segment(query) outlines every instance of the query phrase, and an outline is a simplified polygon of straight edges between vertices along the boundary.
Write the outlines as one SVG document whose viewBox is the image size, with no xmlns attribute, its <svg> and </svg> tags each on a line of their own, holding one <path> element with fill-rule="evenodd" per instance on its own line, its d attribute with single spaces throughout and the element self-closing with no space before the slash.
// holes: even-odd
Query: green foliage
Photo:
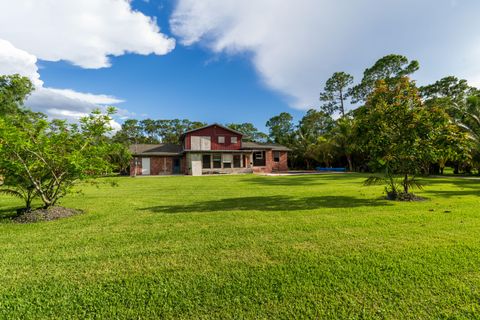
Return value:
<svg viewBox="0 0 480 320">
<path fill-rule="evenodd" d="M 367 97 L 373 92 L 377 81 L 383 80 L 387 86 L 391 86 L 394 87 L 400 78 L 411 75 L 419 69 L 419 64 L 416 60 L 410 61 L 405 56 L 392 54 L 380 58 L 372 67 L 365 69 L 361 82 L 352 89 L 352 102 L 354 103 L 366 101 Z"/>
<path fill-rule="evenodd" d="M 291 145 L 298 158 L 297 160 L 304 159 L 309 170 L 312 162 L 326 162 L 330 163 L 331 156 L 333 156 L 333 148 L 326 148 L 330 146 L 328 138 L 327 138 L 335 124 L 335 122 L 330 115 L 322 111 L 310 109 L 299 122 L 295 133 L 293 142 Z M 326 155 L 328 152 L 329 156 Z"/>
<path fill-rule="evenodd" d="M 0 115 L 18 114 L 24 112 L 25 110 L 23 106 L 23 103 L 30 93 L 34 90 L 34 86 L 28 78 L 17 74 L 13 75 L 0 75 Z"/>
<path fill-rule="evenodd" d="M 238 124 L 234 123 L 230 123 L 225 125 L 228 127 L 232 129 L 240 132 L 244 135 L 243 138 L 244 141 L 265 142 L 267 142 L 268 138 L 268 135 L 260 131 L 251 123 L 244 123 Z"/>
<path fill-rule="evenodd" d="M 266 122 L 266 126 L 269 130 L 269 137 L 273 142 L 283 144 L 287 146 L 291 145 L 294 137 L 294 128 L 293 119 L 292 115 L 286 112 L 283 112 L 278 115 L 271 118 Z"/>
<path fill-rule="evenodd" d="M 150 144 L 163 143 L 179 144 L 181 135 L 186 131 L 202 127 L 206 125 L 206 123 L 187 120 L 188 119 L 158 120 L 146 119 L 141 121 L 134 119 L 127 119 L 122 125 L 121 130 L 116 133 L 113 140 L 128 145 L 142 143 Z"/>
<path fill-rule="evenodd" d="M 114 109 L 110 108 L 104 115 L 98 110 L 80 120 L 79 124 L 67 124 L 66 121 L 56 120 L 49 121 L 37 114 L 30 113 L 5 117 L 0 117 L 0 170 L 4 178 L 2 188 L 22 194 L 28 210 L 34 196 L 39 197 L 45 208 L 55 205 L 57 201 L 66 195 L 76 183 L 89 177 L 110 174 L 113 166 L 108 161 L 108 156 L 116 146 L 105 136 L 111 129 L 109 125 Z"/>
<path fill-rule="evenodd" d="M 370 158 L 370 166 L 378 170 L 388 170 L 387 176 L 393 176 L 398 174 L 403 177 L 403 193 L 409 193 L 410 177 L 423 173 L 428 173 L 429 165 L 436 162 L 445 157 L 461 157 L 466 155 L 463 151 L 468 150 L 468 140 L 465 134 L 461 133 L 444 110 L 431 105 L 427 107 L 422 103 L 415 85 L 407 77 L 399 78 L 395 87 L 391 87 L 384 80 L 378 81 L 373 92 L 368 98 L 367 103 L 359 109 L 356 115 L 355 134 L 359 148 Z M 398 192 L 393 187 L 391 192 Z"/>
<path fill-rule="evenodd" d="M 353 76 L 350 75 L 344 72 L 335 72 L 332 77 L 327 80 L 325 85 L 324 90 L 320 95 L 320 100 L 323 104 L 321 108 L 324 112 L 330 115 L 334 114 L 336 112 L 340 112 L 340 114 L 343 118 L 345 115 L 345 106 L 346 100 L 350 97 L 352 88 L 351 86 L 353 83 Z"/>
</svg>

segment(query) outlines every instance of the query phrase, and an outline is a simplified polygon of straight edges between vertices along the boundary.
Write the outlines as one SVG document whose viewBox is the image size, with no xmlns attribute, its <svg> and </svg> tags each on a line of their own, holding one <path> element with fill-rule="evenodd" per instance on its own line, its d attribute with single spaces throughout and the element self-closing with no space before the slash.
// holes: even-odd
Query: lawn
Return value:
<svg viewBox="0 0 480 320">
<path fill-rule="evenodd" d="M 0 197 L 0 318 L 238 318 L 480 318 L 480 180 L 445 178 L 428 179 L 428 186 L 419 194 L 430 200 L 413 203 L 397 203 L 381 199 L 382 187 L 362 187 L 365 176 L 353 174 L 271 177 L 250 175 L 199 177 L 117 178 L 118 187 L 83 185 L 83 194 L 73 194 L 62 201 L 61 205 L 85 210 L 85 214 L 60 220 L 26 225 L 10 222 L 8 218 L 20 204 L 16 199 Z"/>
</svg>

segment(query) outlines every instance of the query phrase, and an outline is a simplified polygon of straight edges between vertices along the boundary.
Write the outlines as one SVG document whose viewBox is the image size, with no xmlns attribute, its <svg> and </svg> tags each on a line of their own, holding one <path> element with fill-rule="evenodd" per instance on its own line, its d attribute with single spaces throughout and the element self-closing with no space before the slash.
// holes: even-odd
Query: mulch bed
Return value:
<svg viewBox="0 0 480 320">
<path fill-rule="evenodd" d="M 399 193 L 396 197 L 391 194 L 387 194 L 386 200 L 400 201 L 406 202 L 425 201 L 429 199 L 425 198 L 416 195 L 412 193 Z"/>
<path fill-rule="evenodd" d="M 39 209 L 24 213 L 21 214 L 13 218 L 14 221 L 18 223 L 31 223 L 45 221 L 50 221 L 68 217 L 83 213 L 81 210 L 73 209 L 57 206 L 46 209 Z"/>
</svg>

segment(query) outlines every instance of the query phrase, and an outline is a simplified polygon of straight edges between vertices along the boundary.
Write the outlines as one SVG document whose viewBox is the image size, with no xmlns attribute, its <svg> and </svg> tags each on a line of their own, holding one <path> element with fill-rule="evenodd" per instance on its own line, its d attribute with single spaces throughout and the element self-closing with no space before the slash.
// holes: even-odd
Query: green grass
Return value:
<svg viewBox="0 0 480 320">
<path fill-rule="evenodd" d="M 86 210 L 85 214 L 57 221 L 23 225 L 12 223 L 8 218 L 20 204 L 16 199 L 0 197 L 0 294 L 0 318 L 277 318 L 480 318 L 480 181 L 468 179 L 428 179 L 428 187 L 419 195 L 429 197 L 428 201 L 412 203 L 389 202 L 381 199 L 382 187 L 362 187 L 365 176 L 352 174 L 333 175 L 270 177 L 248 175 L 238 176 L 134 178 L 117 178 L 118 186 L 83 186 L 84 195 L 72 195 L 62 201 L 61 205 Z"/>
</svg>

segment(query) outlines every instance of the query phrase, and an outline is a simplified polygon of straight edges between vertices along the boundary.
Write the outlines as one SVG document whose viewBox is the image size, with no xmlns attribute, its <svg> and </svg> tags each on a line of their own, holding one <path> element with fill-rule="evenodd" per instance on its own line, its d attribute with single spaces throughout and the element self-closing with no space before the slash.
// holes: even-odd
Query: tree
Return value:
<svg viewBox="0 0 480 320">
<path fill-rule="evenodd" d="M 122 144 L 127 145 L 142 143 L 144 142 L 144 138 L 142 134 L 142 128 L 139 121 L 135 119 L 128 119 L 121 125 L 121 129 L 114 135 L 113 140 Z"/>
<path fill-rule="evenodd" d="M 271 118 L 267 121 L 266 126 L 269 130 L 269 137 L 273 142 L 283 144 L 287 146 L 291 145 L 293 139 L 294 129 L 293 119 L 292 115 L 286 112 L 283 112 L 278 115 Z"/>
<path fill-rule="evenodd" d="M 356 149 L 353 135 L 354 119 L 350 117 L 342 117 L 336 121 L 335 126 L 332 131 L 332 142 L 337 148 L 345 157 L 347 161 L 348 165 L 349 171 L 353 171 L 353 167 L 352 154 Z"/>
<path fill-rule="evenodd" d="M 28 96 L 34 89 L 34 87 L 30 80 L 26 77 L 23 77 L 17 74 L 12 75 L 0 75 L 0 115 L 17 114 L 25 111 L 23 107 L 23 103 Z"/>
<path fill-rule="evenodd" d="M 314 144 L 310 145 L 307 150 L 307 154 L 314 159 L 320 163 L 324 164 L 326 168 L 330 168 L 333 160 L 335 157 L 335 147 L 332 142 L 332 140 L 325 136 L 319 136 Z"/>
<path fill-rule="evenodd" d="M 243 140 L 247 141 L 262 142 L 266 142 L 268 139 L 268 135 L 260 131 L 251 123 L 243 123 L 239 124 L 233 123 L 228 123 L 230 124 L 226 124 L 226 126 L 243 134 Z"/>
<path fill-rule="evenodd" d="M 373 92 L 377 81 L 382 80 L 384 81 L 386 85 L 393 87 L 396 85 L 397 81 L 404 77 L 412 74 L 419 69 L 419 64 L 417 60 L 410 61 L 405 56 L 392 54 L 380 58 L 372 67 L 365 69 L 361 82 L 352 89 L 352 102 L 355 103 L 365 101 L 369 95 Z"/>
<path fill-rule="evenodd" d="M 24 196 L 26 208 L 30 209 L 31 200 L 33 196 L 39 197 L 45 208 L 56 205 L 57 201 L 70 192 L 71 188 L 80 181 L 90 177 L 112 173 L 112 166 L 108 161 L 108 156 L 114 145 L 105 136 L 111 129 L 109 125 L 114 109 L 110 108 L 104 114 L 97 110 L 88 116 L 81 119 L 79 124 L 69 124 L 65 121 L 55 120 L 49 121 L 44 117 L 33 114 L 18 115 L 0 118 L 0 169 L 5 178 L 2 188 L 15 191 L 19 193 L 31 192 L 29 197 Z"/>
<path fill-rule="evenodd" d="M 157 122 L 155 120 L 149 119 L 145 119 L 143 120 L 142 120 L 138 123 L 140 127 L 144 134 L 144 141 L 148 143 L 154 144 L 159 143 L 159 139 Z"/>
<path fill-rule="evenodd" d="M 321 108 L 327 114 L 331 115 L 338 111 L 343 118 L 345 115 L 345 104 L 346 100 L 351 94 L 351 86 L 353 82 L 353 76 L 350 75 L 344 72 L 336 72 L 327 80 L 325 85 L 324 90 L 320 95 L 320 100 L 324 103 Z"/>
<path fill-rule="evenodd" d="M 319 137 L 323 137 L 328 135 L 334 126 L 334 121 L 329 114 L 322 111 L 318 111 L 310 108 L 301 120 L 300 120 L 295 133 L 295 139 L 292 143 L 291 147 L 292 147 L 296 156 L 303 159 L 305 161 L 307 169 L 310 169 L 311 165 L 311 160 L 318 161 L 318 154 L 314 149 L 318 142 Z"/>
<path fill-rule="evenodd" d="M 459 79 L 454 76 L 448 76 L 441 79 L 430 85 L 424 86 L 419 89 L 421 93 L 423 98 L 427 100 L 431 99 L 435 99 L 448 98 L 456 102 L 463 102 L 469 96 L 473 95 L 475 88 L 469 87 L 467 80 Z"/>
<path fill-rule="evenodd" d="M 452 122 L 450 116 L 441 108 L 433 106 L 426 107 L 420 98 L 419 93 L 413 82 L 406 77 L 401 77 L 393 87 L 384 80 L 378 81 L 374 90 L 367 100 L 365 106 L 361 107 L 357 114 L 355 128 L 359 148 L 369 156 L 371 168 L 385 171 L 385 176 L 381 181 L 387 181 L 386 191 L 390 199 L 396 199 L 402 197 L 408 197 L 411 188 L 420 186 L 415 176 L 423 172 L 425 164 L 437 162 L 443 153 L 458 150 L 458 146 L 466 146 L 467 140 L 465 135 L 455 132 L 456 125 Z M 365 182 L 368 184 L 380 181 L 377 177 L 372 177 Z M 400 175 L 400 180 L 395 179 L 396 175 Z M 440 138 L 443 142 L 439 143 Z"/>
</svg>

